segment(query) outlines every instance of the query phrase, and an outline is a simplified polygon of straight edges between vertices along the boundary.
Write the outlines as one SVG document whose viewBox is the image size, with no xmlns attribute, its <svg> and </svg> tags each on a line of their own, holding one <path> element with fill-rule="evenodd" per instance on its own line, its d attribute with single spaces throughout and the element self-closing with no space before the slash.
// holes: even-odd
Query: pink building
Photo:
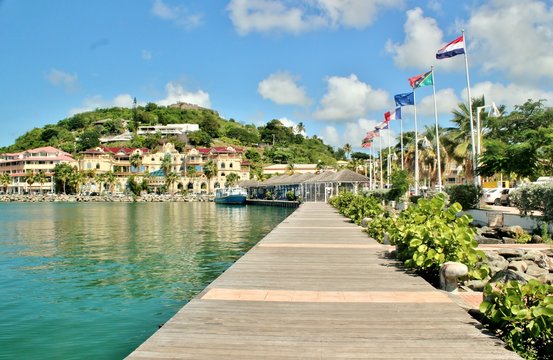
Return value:
<svg viewBox="0 0 553 360">
<path fill-rule="evenodd" d="M 73 166 L 77 167 L 77 162 L 70 154 L 51 146 L 47 146 L 16 153 L 8 153 L 0 154 L 0 177 L 4 174 L 8 174 L 10 178 L 10 182 L 6 187 L 6 192 L 14 194 L 48 192 L 53 192 L 54 188 L 53 175 L 53 169 L 59 163 L 67 163 Z M 42 171 L 46 175 L 46 181 L 42 183 L 32 183 L 30 186 L 26 181 L 26 174 L 29 172 L 36 174 Z M 5 185 L 0 183 L 0 190 L 4 191 Z"/>
</svg>

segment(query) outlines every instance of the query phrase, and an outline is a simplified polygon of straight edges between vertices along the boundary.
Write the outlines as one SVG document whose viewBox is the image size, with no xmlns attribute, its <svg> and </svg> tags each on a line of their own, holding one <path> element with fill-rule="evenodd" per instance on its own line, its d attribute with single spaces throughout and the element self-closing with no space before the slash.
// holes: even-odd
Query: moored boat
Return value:
<svg viewBox="0 0 553 360">
<path fill-rule="evenodd" d="M 245 204 L 247 196 L 247 192 L 244 188 L 238 187 L 234 187 L 230 188 L 220 188 L 215 190 L 215 194 L 214 201 L 215 203 L 224 204 Z"/>
</svg>

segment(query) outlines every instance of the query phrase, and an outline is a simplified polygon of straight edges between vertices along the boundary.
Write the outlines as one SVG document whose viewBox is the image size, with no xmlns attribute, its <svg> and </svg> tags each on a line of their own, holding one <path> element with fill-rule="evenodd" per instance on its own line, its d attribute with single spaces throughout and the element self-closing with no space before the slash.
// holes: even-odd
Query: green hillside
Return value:
<svg viewBox="0 0 553 360">
<path fill-rule="evenodd" d="M 331 166 L 345 155 L 342 149 L 335 150 L 316 136 L 306 138 L 290 127 L 286 127 L 278 120 L 271 120 L 263 126 L 245 125 L 232 119 L 228 120 L 222 119 L 216 111 L 182 103 L 169 106 L 160 106 L 150 103 L 145 106 L 137 106 L 133 109 L 116 107 L 95 110 L 78 114 L 40 128 L 34 128 L 16 139 L 14 144 L 0 149 L 0 153 L 13 152 L 44 146 L 53 146 L 75 155 L 82 151 L 100 145 L 99 138 L 127 133 L 133 134 L 131 141 L 114 143 L 109 143 L 109 146 L 145 147 L 154 150 L 166 141 L 172 141 L 181 152 L 186 145 L 196 146 L 229 145 L 247 147 L 247 156 L 254 165 L 273 163 L 314 163 L 319 162 Z M 187 123 L 199 124 L 200 130 L 181 137 L 172 136 L 164 138 L 161 134 L 143 135 L 136 135 L 135 131 L 139 126 L 176 124 Z M 300 130 L 304 130 L 302 124 Z"/>
</svg>

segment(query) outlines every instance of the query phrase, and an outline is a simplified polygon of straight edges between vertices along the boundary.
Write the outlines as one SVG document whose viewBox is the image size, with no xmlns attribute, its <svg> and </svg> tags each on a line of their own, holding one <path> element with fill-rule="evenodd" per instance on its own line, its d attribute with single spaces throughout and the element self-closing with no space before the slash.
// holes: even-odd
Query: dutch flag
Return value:
<svg viewBox="0 0 553 360">
<path fill-rule="evenodd" d="M 458 38 L 454 40 L 438 50 L 436 54 L 436 59 L 442 59 L 451 57 L 462 54 L 465 54 L 464 37 L 463 35 Z"/>
</svg>

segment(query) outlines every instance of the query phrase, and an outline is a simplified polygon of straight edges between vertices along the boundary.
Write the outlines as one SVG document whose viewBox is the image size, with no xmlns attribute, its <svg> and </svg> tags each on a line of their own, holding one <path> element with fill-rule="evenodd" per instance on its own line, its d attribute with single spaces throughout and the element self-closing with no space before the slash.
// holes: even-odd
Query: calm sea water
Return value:
<svg viewBox="0 0 553 360">
<path fill-rule="evenodd" d="M 65 203 L 16 204 L 0 204 L 0 359 L 120 359 L 126 356 L 154 332 L 190 299 L 199 292 L 287 216 L 292 210 L 259 206 L 234 207 L 203 203 Z"/>
</svg>

